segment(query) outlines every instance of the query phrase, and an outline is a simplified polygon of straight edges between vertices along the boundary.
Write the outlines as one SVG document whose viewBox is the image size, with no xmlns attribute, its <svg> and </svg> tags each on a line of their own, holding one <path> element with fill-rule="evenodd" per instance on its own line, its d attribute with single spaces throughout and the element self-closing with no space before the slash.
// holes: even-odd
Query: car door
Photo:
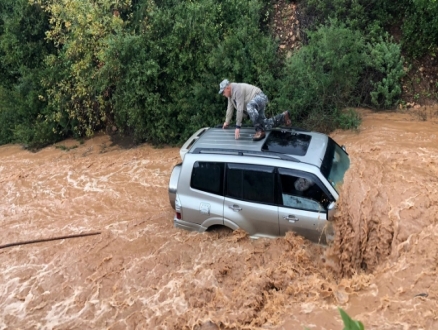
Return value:
<svg viewBox="0 0 438 330">
<path fill-rule="evenodd" d="M 327 215 L 327 206 L 333 199 L 316 176 L 309 173 L 293 170 L 280 168 L 278 171 L 281 191 L 279 209 L 279 222 L 280 234 L 283 235 L 288 231 L 293 231 L 315 242 L 325 242 L 324 229 L 328 226 Z"/>
<path fill-rule="evenodd" d="M 230 221 L 247 232 L 250 236 L 267 237 L 274 237 L 279 235 L 278 214 L 278 207 L 275 203 L 275 168 L 271 166 L 264 166 L 248 164 L 238 164 L 232 163 L 226 165 L 226 180 L 224 210 L 224 221 Z"/>
<path fill-rule="evenodd" d="M 223 207 L 224 199 L 223 195 L 224 163 L 216 162 L 196 161 L 193 166 L 190 181 L 190 187 L 184 187 L 188 192 L 181 195 L 181 201 L 183 209 L 183 220 L 201 225 L 207 226 L 215 224 L 223 224 Z"/>
</svg>

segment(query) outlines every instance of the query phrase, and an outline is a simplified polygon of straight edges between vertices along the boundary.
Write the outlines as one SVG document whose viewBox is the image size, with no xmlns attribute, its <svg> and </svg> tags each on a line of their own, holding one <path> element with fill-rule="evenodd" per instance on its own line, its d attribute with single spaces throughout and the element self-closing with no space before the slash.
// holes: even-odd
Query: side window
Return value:
<svg viewBox="0 0 438 330">
<path fill-rule="evenodd" d="M 195 162 L 192 172 L 191 181 L 191 186 L 192 188 L 211 193 L 221 195 L 223 195 L 223 187 L 224 167 L 224 163 L 208 162 Z"/>
<path fill-rule="evenodd" d="M 261 166 L 245 164 L 227 164 L 226 196 L 246 201 L 256 202 L 266 204 L 274 204 L 275 198 L 275 193 L 274 189 L 275 179 L 274 167 Z"/>
<path fill-rule="evenodd" d="M 327 195 L 317 183 L 316 178 L 309 174 L 283 169 L 279 169 L 281 188 L 281 197 L 282 206 L 311 211 L 321 212 L 325 212 L 330 200 Z"/>
</svg>

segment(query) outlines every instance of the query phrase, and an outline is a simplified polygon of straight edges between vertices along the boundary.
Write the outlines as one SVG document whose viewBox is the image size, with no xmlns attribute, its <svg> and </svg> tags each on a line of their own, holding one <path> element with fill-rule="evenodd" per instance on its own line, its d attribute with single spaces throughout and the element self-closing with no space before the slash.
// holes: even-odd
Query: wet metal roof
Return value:
<svg viewBox="0 0 438 330">
<path fill-rule="evenodd" d="M 255 132 L 253 128 L 242 127 L 240 131 L 240 139 L 236 140 L 234 136 L 234 128 L 225 129 L 219 128 L 204 128 L 193 134 L 181 149 L 181 153 L 182 159 L 186 152 L 192 153 L 201 151 L 204 149 L 209 152 L 228 154 L 228 152 L 244 151 L 271 154 L 275 154 L 289 156 L 293 160 L 308 163 L 313 165 L 320 166 L 326 150 L 328 138 L 325 134 L 314 132 L 292 129 L 276 129 L 266 132 L 266 137 L 260 141 L 253 141 L 252 139 Z"/>
</svg>

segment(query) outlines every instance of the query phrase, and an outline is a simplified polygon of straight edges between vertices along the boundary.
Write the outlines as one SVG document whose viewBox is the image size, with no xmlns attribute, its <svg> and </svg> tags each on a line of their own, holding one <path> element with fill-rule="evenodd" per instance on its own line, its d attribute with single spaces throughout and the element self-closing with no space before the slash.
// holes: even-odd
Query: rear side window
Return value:
<svg viewBox="0 0 438 330">
<path fill-rule="evenodd" d="M 191 186 L 192 188 L 211 193 L 221 195 L 223 195 L 224 164 L 215 162 L 195 162 L 192 172 L 191 181 Z"/>
<path fill-rule="evenodd" d="M 275 198 L 274 184 L 275 180 L 274 167 L 243 164 L 228 164 L 227 167 L 226 192 L 226 196 L 242 200 L 267 204 L 274 204 Z"/>
</svg>

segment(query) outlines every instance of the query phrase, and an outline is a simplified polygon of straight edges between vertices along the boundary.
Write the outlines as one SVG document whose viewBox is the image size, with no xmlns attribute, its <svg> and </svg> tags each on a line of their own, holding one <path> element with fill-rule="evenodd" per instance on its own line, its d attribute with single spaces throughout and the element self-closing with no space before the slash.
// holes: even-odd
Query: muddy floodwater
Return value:
<svg viewBox="0 0 438 330">
<path fill-rule="evenodd" d="M 252 240 L 242 232 L 215 231 L 206 233 L 187 232 L 173 227 L 173 211 L 168 201 L 167 186 L 172 167 L 180 161 L 178 148 L 155 148 L 146 144 L 127 149 L 113 144 L 107 135 L 97 136 L 81 144 L 74 140 L 67 140 L 32 154 L 16 145 L 0 146 L 0 245 L 89 233 L 94 235 L 0 248 L 0 329 L 337 329 L 343 328 L 337 307 L 342 307 L 350 316 L 363 322 L 366 329 L 438 329 L 438 137 L 438 122 L 432 119 L 424 121 L 425 116 L 405 113 L 376 113 L 361 111 L 363 121 L 359 131 L 336 131 L 331 135 L 338 143 L 346 146 L 351 158 L 351 166 L 345 177 L 339 209 L 335 220 L 336 240 L 330 247 L 318 246 L 290 233 L 285 238 Z"/>
</svg>

